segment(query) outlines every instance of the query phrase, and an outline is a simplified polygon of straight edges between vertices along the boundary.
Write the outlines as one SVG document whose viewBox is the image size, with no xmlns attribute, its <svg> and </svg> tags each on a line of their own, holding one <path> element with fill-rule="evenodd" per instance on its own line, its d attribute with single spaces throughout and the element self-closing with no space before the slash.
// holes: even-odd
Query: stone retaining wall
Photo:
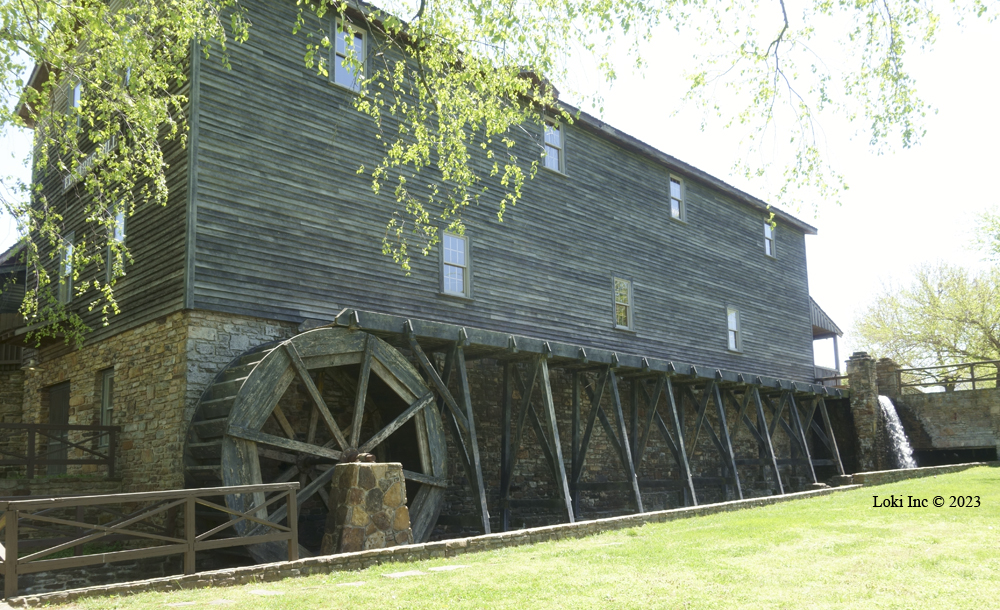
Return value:
<svg viewBox="0 0 1000 610">
<path fill-rule="evenodd" d="M 957 472 L 980 466 L 991 466 L 996 467 L 1000 466 L 1000 462 L 975 462 L 971 463 L 898 470 L 891 470 L 856 473 L 850 476 L 850 484 L 868 486 L 885 484 L 904 480 Z"/>
<path fill-rule="evenodd" d="M 607 531 L 637 527 L 650 523 L 661 523 L 679 519 L 702 516 L 770 505 L 800 499 L 822 496 L 861 486 L 847 486 L 798 493 L 615 517 L 422 544 L 402 546 L 253 566 L 94 587 L 37 595 L 19 596 L 6 601 L 14 608 L 71 602 L 85 597 L 120 596 L 150 591 L 165 591 L 234 585 L 281 580 L 285 578 L 351 570 L 359 570 L 385 563 L 417 561 L 565 539 L 579 538 Z"/>
</svg>

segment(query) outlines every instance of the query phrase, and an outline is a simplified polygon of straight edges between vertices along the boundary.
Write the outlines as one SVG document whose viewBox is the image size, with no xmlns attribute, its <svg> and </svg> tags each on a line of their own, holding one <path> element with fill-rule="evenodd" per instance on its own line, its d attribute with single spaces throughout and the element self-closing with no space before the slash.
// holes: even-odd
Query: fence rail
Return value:
<svg viewBox="0 0 1000 610">
<path fill-rule="evenodd" d="M 0 500 L 0 529 L 4 534 L 0 548 L 0 572 L 4 577 L 4 597 L 9 598 L 18 593 L 18 577 L 25 574 L 130 560 L 183 554 L 184 574 L 194 574 L 196 551 L 275 542 L 287 542 L 289 560 L 298 559 L 297 491 L 300 483 L 285 483 L 154 492 L 71 497 Z M 205 526 L 199 534 L 195 516 L 198 505 L 229 517 L 220 525 Z M 248 510 L 241 512 L 228 508 L 224 503 L 207 500 L 231 494 L 239 494 L 256 499 Z M 84 554 L 86 544 L 114 542 L 140 547 Z M 268 521 L 268 508 L 284 499 L 284 510 L 271 511 L 275 521 Z M 233 528 L 240 523 L 248 535 L 241 535 Z M 183 510 L 182 526 L 178 526 L 176 514 Z M 67 557 L 52 557 L 70 552 L 74 555 Z"/>
<path fill-rule="evenodd" d="M 904 388 L 932 387 L 941 386 L 947 391 L 1000 387 L 1000 361 L 981 361 L 975 362 L 947 365 L 902 369 L 896 370 L 896 382 L 901 391 Z"/>
<path fill-rule="evenodd" d="M 115 476 L 115 458 L 118 436 L 121 430 L 119 426 L 90 426 L 76 425 L 0 423 L 0 466 L 26 467 L 26 478 L 35 478 L 37 468 L 44 467 L 51 474 L 63 474 L 67 465 L 90 465 L 105 466 L 108 478 Z M 60 472 L 50 472 L 54 469 Z"/>
</svg>

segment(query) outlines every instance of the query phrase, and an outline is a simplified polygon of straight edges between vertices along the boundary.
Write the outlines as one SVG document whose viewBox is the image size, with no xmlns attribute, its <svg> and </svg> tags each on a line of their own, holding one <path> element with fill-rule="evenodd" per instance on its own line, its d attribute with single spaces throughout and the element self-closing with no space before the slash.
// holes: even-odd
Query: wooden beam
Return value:
<svg viewBox="0 0 1000 610">
<path fill-rule="evenodd" d="M 599 375 L 600 383 L 597 392 L 592 392 L 586 387 L 583 388 L 590 400 L 591 406 L 586 428 L 581 442 L 579 458 L 576 471 L 572 473 L 572 481 L 579 482 L 582 475 L 582 469 L 585 462 L 593 429 L 604 393 L 610 371 L 610 367 L 605 367 L 603 376 Z"/>
<path fill-rule="evenodd" d="M 579 371 L 573 371 L 571 375 L 572 381 L 572 409 L 571 452 L 571 475 L 569 484 L 573 499 L 574 513 L 578 520 L 581 516 L 580 509 L 580 493 L 579 482 L 576 478 L 576 473 L 581 469 L 580 450 L 581 438 L 580 434 L 581 418 L 581 384 Z"/>
<path fill-rule="evenodd" d="M 468 424 L 469 444 L 471 452 L 471 462 L 473 490 L 478 499 L 480 517 L 482 521 L 483 533 L 487 534 L 491 533 L 489 513 L 487 503 L 485 486 L 481 463 L 469 383 L 464 351 L 460 344 L 456 344 L 455 351 L 455 361 L 459 377 L 462 400 Z"/>
<path fill-rule="evenodd" d="M 542 378 L 541 382 L 543 397 L 544 409 L 550 426 L 557 467 L 557 483 L 565 503 L 567 518 L 570 523 L 575 521 L 571 497 L 563 463 L 563 459 L 551 386 L 547 361 L 544 356 L 539 358 L 538 363 Z"/>
<path fill-rule="evenodd" d="M 792 392 L 787 392 L 787 398 L 796 432 L 801 440 L 802 450 L 806 458 L 808 471 L 813 483 L 818 482 L 812 462 L 805 434 L 795 401 L 794 396 Z"/>
<path fill-rule="evenodd" d="M 414 355 L 421 370 L 425 373 L 444 402 L 443 406 L 453 412 L 461 429 L 467 432 L 470 427 L 466 416 L 459 407 L 447 384 L 439 374 L 417 341 L 414 335 L 410 334 L 408 338 L 411 351 Z M 446 372 L 450 372 L 451 367 L 446 367 Z"/>
<path fill-rule="evenodd" d="M 369 378 L 371 370 L 371 365 L 376 338 L 370 335 L 366 335 L 365 340 L 365 346 L 361 364 L 358 383 L 355 398 L 355 403 L 352 423 L 350 445 L 352 447 L 357 447 L 359 443 L 365 403 Z"/>
<path fill-rule="evenodd" d="M 758 388 L 752 385 L 748 390 L 751 394 L 755 404 L 757 415 L 759 432 L 763 440 L 765 455 L 773 472 L 779 493 L 783 495 L 785 493 L 778 468 L 777 461 L 772 441 L 773 433 L 768 430 L 766 418 Z"/>
<path fill-rule="evenodd" d="M 684 497 L 685 505 L 697 505 L 697 500 L 689 460 L 684 450 L 683 423 L 676 404 L 671 378 L 665 375 L 663 379 L 665 383 L 663 387 L 668 401 L 671 419 L 674 428 L 679 457 L 678 464 L 680 468 L 680 475 L 685 485 L 684 490 Z"/>
<path fill-rule="evenodd" d="M 297 374 L 304 384 L 316 410 L 321 417 L 334 438 L 342 450 L 347 450 L 348 442 L 334 419 L 326 404 L 319 387 L 314 383 L 308 370 L 291 340 L 283 344 L 286 352 Z M 308 440 L 312 442 L 315 432 L 315 425 L 311 420 L 310 424 Z"/>
<path fill-rule="evenodd" d="M 501 495 L 500 499 L 501 511 L 501 531 L 509 531 L 509 517 L 508 492 L 510 483 L 511 445 L 512 403 L 513 381 L 510 368 L 518 365 L 504 361 L 503 366 L 503 388 L 501 434 L 500 485 Z"/>
<path fill-rule="evenodd" d="M 819 409 L 826 429 L 828 433 L 834 461 L 840 475 L 844 475 L 845 473 L 841 459 L 830 419 L 827 410 L 824 399 L 820 398 L 820 402 Z"/>
<path fill-rule="evenodd" d="M 737 467 L 735 461 L 735 453 L 733 449 L 725 414 L 725 410 L 718 383 L 713 383 L 712 388 L 715 404 L 716 402 L 721 437 L 720 441 L 724 450 L 722 458 L 728 462 L 730 468 L 738 499 L 743 500 L 743 495 Z"/>
<path fill-rule="evenodd" d="M 630 446 L 628 440 L 628 434 L 625 423 L 625 419 L 621 403 L 617 379 L 614 371 L 610 371 L 611 388 L 613 405 L 622 441 L 620 455 L 625 472 L 632 487 L 633 499 L 637 512 L 644 512 L 641 496 L 633 462 L 632 453 L 634 445 Z M 637 405 L 632 408 L 637 418 Z"/>
</svg>

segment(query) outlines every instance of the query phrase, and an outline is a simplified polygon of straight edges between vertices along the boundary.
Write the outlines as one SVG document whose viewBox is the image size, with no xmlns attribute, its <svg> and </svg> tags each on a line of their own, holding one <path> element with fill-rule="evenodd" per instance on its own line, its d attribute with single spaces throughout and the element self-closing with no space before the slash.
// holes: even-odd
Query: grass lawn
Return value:
<svg viewBox="0 0 1000 610">
<path fill-rule="evenodd" d="M 294 609 L 337 608 L 375 609 L 380 608 L 795 608 L 818 607 L 903 608 L 1000 608 L 1000 468 L 981 467 L 958 473 L 860 489 L 807 500 L 620 531 L 590 537 L 409 564 L 390 564 L 357 572 L 344 572 L 247 586 L 81 600 L 73 607 L 90 609 L 243 608 Z M 928 498 L 928 508 L 873 508 L 873 495 L 886 496 Z M 979 508 L 949 508 L 950 496 L 979 496 Z M 937 509 L 930 504 L 934 496 L 944 496 L 945 506 Z"/>
</svg>

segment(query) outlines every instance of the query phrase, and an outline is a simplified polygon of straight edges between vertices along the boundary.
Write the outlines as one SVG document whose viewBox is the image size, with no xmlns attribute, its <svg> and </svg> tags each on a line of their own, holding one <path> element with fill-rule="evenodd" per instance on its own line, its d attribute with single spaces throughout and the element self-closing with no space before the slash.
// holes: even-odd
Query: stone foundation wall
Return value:
<svg viewBox="0 0 1000 610">
<path fill-rule="evenodd" d="M 186 386 L 185 371 L 185 351 L 187 332 L 186 314 L 181 311 L 68 353 L 60 346 L 40 351 L 40 370 L 26 372 L 24 384 L 24 421 L 47 424 L 46 388 L 59 383 L 70 381 L 69 424 L 95 425 L 100 423 L 101 371 L 113 367 L 115 379 L 113 423 L 122 427 L 117 462 L 124 491 L 143 491 L 183 487 L 181 454 L 185 424 L 181 407 Z M 97 466 L 80 466 L 76 472 L 70 467 L 69 474 L 83 474 L 96 471 Z"/>
</svg>

